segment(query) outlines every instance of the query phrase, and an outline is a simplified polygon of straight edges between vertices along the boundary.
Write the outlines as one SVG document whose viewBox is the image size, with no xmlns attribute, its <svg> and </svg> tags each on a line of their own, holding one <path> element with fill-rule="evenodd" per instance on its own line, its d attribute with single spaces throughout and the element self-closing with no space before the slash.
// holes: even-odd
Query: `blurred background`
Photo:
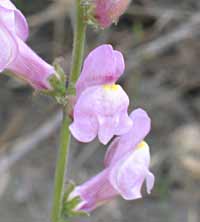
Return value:
<svg viewBox="0 0 200 222">
<path fill-rule="evenodd" d="M 200 52 L 200 0 L 133 0 L 126 14 L 121 17 L 118 26 L 99 32 L 89 28 L 87 38 L 86 54 L 98 45 L 104 43 L 110 43 L 117 49 L 123 52 L 126 59 L 126 71 L 124 76 L 120 81 L 130 97 L 131 104 L 130 111 L 134 108 L 141 107 L 147 110 L 152 119 L 152 130 L 147 140 L 151 147 L 152 161 L 152 170 L 156 177 L 156 183 L 153 192 L 150 196 L 144 195 L 143 199 L 135 201 L 124 201 L 120 197 L 95 211 L 91 217 L 74 220 L 74 222 L 133 222 L 200 222 L 200 128 L 199 124 L 200 116 L 200 70 L 199 66 Z M 50 211 L 53 186 L 53 181 L 58 145 L 59 127 L 61 116 L 58 106 L 49 98 L 33 92 L 29 86 L 18 80 L 1 74 L 0 79 L 0 222 L 49 222 L 48 216 Z M 65 71 L 69 73 L 72 45 L 73 15 L 72 17 L 73 0 L 15 0 L 14 2 L 27 17 L 30 27 L 30 35 L 28 43 L 34 50 L 46 60 L 51 63 L 58 57 Z M 67 177 L 79 183 L 83 182 L 103 168 L 103 157 L 106 149 L 96 141 L 90 144 L 80 144 L 73 140 L 70 156 L 70 169 Z"/>
</svg>

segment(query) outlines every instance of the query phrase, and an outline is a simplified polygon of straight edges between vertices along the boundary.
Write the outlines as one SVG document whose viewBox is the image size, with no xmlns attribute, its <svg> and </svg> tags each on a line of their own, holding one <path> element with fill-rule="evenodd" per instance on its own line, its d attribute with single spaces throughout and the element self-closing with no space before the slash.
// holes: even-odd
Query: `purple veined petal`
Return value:
<svg viewBox="0 0 200 222">
<path fill-rule="evenodd" d="M 125 155 L 136 147 L 136 145 L 146 137 L 150 130 L 151 126 L 151 121 L 147 113 L 143 110 L 139 108 L 132 112 L 130 116 L 132 120 L 133 124 L 132 128 L 125 134 L 121 136 L 119 142 L 118 147 L 113 155 L 112 159 L 110 159 L 110 164 L 112 164 L 114 163 L 123 156 Z"/>
<path fill-rule="evenodd" d="M 75 189 L 71 194 L 69 198 L 71 199 L 79 195 L 82 201 L 78 206 L 78 209 L 76 207 L 76 210 L 81 210 L 82 211 L 89 212 L 93 210 L 97 207 L 110 200 L 114 198 L 118 194 L 113 188 L 108 180 L 108 170 L 106 169 L 101 172 L 86 182 L 79 186 L 75 188 Z"/>
<path fill-rule="evenodd" d="M 48 79 L 51 75 L 53 75 L 55 71 L 53 67 L 47 63 L 42 59 L 30 48 L 19 38 L 16 38 L 18 45 L 19 51 L 17 55 L 17 56 L 13 62 L 8 65 L 7 69 L 8 69 L 15 73 L 19 78 L 23 79 L 29 83 L 32 87 L 38 90 L 47 90 L 51 89 Z"/>
<path fill-rule="evenodd" d="M 141 198 L 141 189 L 142 185 L 146 179 L 148 193 L 150 192 L 153 186 L 154 182 L 153 176 L 149 171 L 150 157 L 149 148 L 147 144 L 143 142 L 133 151 L 133 152 L 128 154 L 113 165 L 110 168 L 110 182 L 115 189 L 121 194 L 124 199 L 131 200 Z"/>
<path fill-rule="evenodd" d="M 123 55 L 119 51 L 113 50 L 112 46 L 110 45 L 101 45 L 93 50 L 87 57 L 84 62 L 83 68 L 79 78 L 76 84 L 77 96 L 78 96 L 88 87 L 98 85 L 115 83 L 122 74 L 123 74 L 125 67 Z"/>
<path fill-rule="evenodd" d="M 18 10 L 12 2 L 8 0 L 1 0 L 0 3 L 0 19 L 3 23 L 13 34 L 13 35 L 15 34 L 24 41 L 28 38 L 29 32 L 28 24 L 27 23 L 26 19 L 22 13 Z"/>
<path fill-rule="evenodd" d="M 18 47 L 17 43 L 10 32 L 6 28 L 0 21 L 0 49 L 1 47 L 0 54 L 0 72 L 1 72 L 15 59 L 18 53 Z"/>
<path fill-rule="evenodd" d="M 95 86 L 87 88 L 79 97 L 76 104 L 74 108 L 74 121 L 73 125 L 77 127 L 76 130 L 70 130 L 75 138 L 80 141 L 85 142 L 86 140 L 79 137 L 79 133 L 81 133 L 87 137 L 86 133 L 94 135 L 94 133 L 98 134 L 100 141 L 105 144 L 115 135 L 119 134 L 119 128 L 122 124 L 123 128 L 120 133 L 124 133 L 128 131 L 132 126 L 132 120 L 131 120 L 123 122 L 119 122 L 126 119 L 121 117 L 123 115 L 127 116 L 127 112 L 129 103 L 129 98 L 123 90 L 120 85 L 105 85 L 103 86 Z"/>
</svg>

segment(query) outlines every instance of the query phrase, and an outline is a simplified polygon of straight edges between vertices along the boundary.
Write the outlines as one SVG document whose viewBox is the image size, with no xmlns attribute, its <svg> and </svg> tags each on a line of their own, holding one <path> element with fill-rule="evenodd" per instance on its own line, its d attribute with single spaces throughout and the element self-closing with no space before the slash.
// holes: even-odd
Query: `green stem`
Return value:
<svg viewBox="0 0 200 222">
<path fill-rule="evenodd" d="M 60 141 L 60 146 L 57 163 L 56 168 L 55 178 L 54 191 L 52 211 L 51 217 L 53 222 L 60 222 L 61 220 L 62 200 L 64 191 L 63 191 L 65 179 L 65 174 L 67 169 L 67 165 L 68 155 L 70 147 L 70 132 L 69 130 L 70 120 L 66 112 L 66 107 L 63 107 L 63 118 L 61 130 Z M 73 53 L 72 62 L 72 66 L 70 78 L 70 82 L 73 86 L 76 82 L 80 73 L 83 59 L 85 42 L 86 28 L 86 24 L 84 21 L 84 9 L 81 4 L 82 0 L 76 0 L 76 20 L 74 36 Z M 70 94 L 74 92 L 69 88 L 67 93 Z"/>
<path fill-rule="evenodd" d="M 62 204 L 63 191 L 65 176 L 67 165 L 68 155 L 70 144 L 70 135 L 69 128 L 70 120 L 68 116 L 65 111 L 65 107 L 63 110 L 63 118 L 61 130 L 60 139 L 60 149 L 59 151 L 57 163 L 55 177 L 54 193 L 53 200 L 52 213 L 51 218 L 52 216 L 52 222 L 59 222 L 60 220 Z"/>
<path fill-rule="evenodd" d="M 70 78 L 70 82 L 73 84 L 75 84 L 80 74 L 82 63 L 83 62 L 84 50 L 85 43 L 86 29 L 87 26 L 84 17 L 84 8 L 81 4 L 82 0 L 76 0 L 76 24 L 75 28 L 73 46 L 72 63 L 71 74 Z"/>
</svg>

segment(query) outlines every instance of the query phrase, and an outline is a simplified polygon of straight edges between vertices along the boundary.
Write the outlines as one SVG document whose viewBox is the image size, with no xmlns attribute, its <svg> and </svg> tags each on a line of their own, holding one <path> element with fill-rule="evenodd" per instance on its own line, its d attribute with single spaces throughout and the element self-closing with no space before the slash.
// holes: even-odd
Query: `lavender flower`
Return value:
<svg viewBox="0 0 200 222">
<path fill-rule="evenodd" d="M 110 26 L 113 22 L 117 22 L 117 21 L 122 14 L 124 13 L 128 6 L 130 2 L 130 0 L 94 0 L 94 16 L 97 21 L 102 28 L 106 28 Z"/>
<path fill-rule="evenodd" d="M 43 90 L 51 88 L 48 79 L 54 72 L 54 68 L 43 60 L 31 49 L 24 43 L 27 39 L 29 33 L 28 26 L 25 18 L 21 12 L 15 7 L 11 1 L 7 0 L 1 0 L 0 3 L 0 56 L 0 70 L 1 72 L 6 69 L 10 70 L 16 74 L 20 78 L 25 80 L 32 86 L 36 89 Z"/>
<path fill-rule="evenodd" d="M 124 199 L 128 200 L 132 200 L 137 199 L 142 197 L 141 192 L 142 185 L 146 180 L 146 186 L 148 195 L 150 193 L 153 187 L 154 183 L 154 178 L 153 174 L 149 171 L 150 159 L 150 154 L 149 147 L 147 143 L 143 141 L 144 137 L 149 133 L 150 127 L 150 119 L 145 111 L 141 109 L 137 109 L 130 115 L 133 122 L 134 123 L 132 129 L 126 134 L 120 137 L 118 137 L 113 141 L 109 147 L 105 157 L 105 169 L 97 175 L 78 187 L 76 187 L 70 196 L 70 199 L 79 196 L 81 200 L 80 204 L 76 207 L 75 211 L 82 211 L 89 212 L 93 210 L 104 203 L 118 195 L 121 195 Z"/>
<path fill-rule="evenodd" d="M 83 69 L 76 85 L 77 97 L 77 101 L 74 107 L 74 121 L 70 126 L 70 131 L 76 139 L 82 142 L 90 142 L 98 135 L 99 139 L 103 144 L 107 144 L 110 139 L 115 135 L 121 135 L 127 132 L 132 127 L 132 121 L 129 117 L 127 112 L 129 104 L 129 98 L 120 85 L 114 84 L 122 74 L 125 68 L 123 56 L 119 51 L 113 50 L 112 46 L 108 45 L 103 45 L 96 48 L 89 54 L 84 63 Z"/>
</svg>

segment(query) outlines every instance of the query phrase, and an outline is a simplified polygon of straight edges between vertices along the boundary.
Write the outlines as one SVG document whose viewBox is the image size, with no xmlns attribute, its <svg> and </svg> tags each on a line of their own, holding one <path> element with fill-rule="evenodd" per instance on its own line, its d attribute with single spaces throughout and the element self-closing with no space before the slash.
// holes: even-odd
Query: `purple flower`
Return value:
<svg viewBox="0 0 200 222">
<path fill-rule="evenodd" d="M 102 45 L 92 50 L 94 51 L 90 52 L 86 59 L 85 59 L 82 71 L 76 85 L 77 96 L 78 96 L 87 88 L 91 86 L 109 84 L 114 84 L 119 78 L 123 73 L 125 69 L 125 65 L 124 60 L 122 53 L 118 51 L 113 49 L 111 45 Z"/>
<path fill-rule="evenodd" d="M 104 28 L 109 27 L 112 23 L 117 21 L 122 14 L 124 13 L 128 6 L 130 2 L 130 0 L 94 0 L 94 16 L 97 21 L 102 28 Z"/>
<path fill-rule="evenodd" d="M 13 71 L 17 76 L 27 81 L 32 86 L 36 89 L 42 90 L 51 88 L 48 82 L 48 78 L 54 73 L 54 68 L 50 65 L 45 62 L 24 43 L 29 35 L 28 25 L 25 18 L 21 12 L 15 7 L 11 1 L 7 0 L 1 0 L 0 3 L 0 65 L 0 73 L 6 69 Z"/>
<path fill-rule="evenodd" d="M 79 210 L 89 212 L 93 210 L 97 207 L 105 202 L 114 198 L 115 196 L 120 195 L 127 200 L 132 200 L 137 199 L 142 197 L 141 192 L 142 185 L 146 180 L 146 186 L 148 195 L 150 193 L 153 187 L 154 183 L 154 178 L 153 174 L 149 171 L 150 159 L 150 152 L 147 143 L 143 141 L 144 137 L 149 133 L 150 127 L 150 119 L 145 111 L 138 109 L 132 112 L 131 117 L 134 123 L 132 129 L 126 134 L 120 137 L 118 137 L 113 141 L 109 147 L 105 157 L 105 169 L 100 173 L 88 181 L 81 185 L 75 188 L 75 189 L 71 194 L 69 198 L 80 196 L 81 200 L 80 204 L 76 208 L 75 210 Z"/>
<path fill-rule="evenodd" d="M 108 45 L 103 45 L 98 47 L 91 52 L 85 60 L 81 74 L 76 84 L 77 97 L 77 101 L 74 107 L 74 121 L 70 126 L 70 131 L 76 139 L 82 142 L 90 142 L 98 135 L 99 139 L 103 144 L 107 144 L 110 139 L 115 135 L 121 135 L 127 132 L 132 127 L 132 122 L 127 113 L 129 103 L 129 99 L 127 95 L 120 86 L 115 83 L 122 74 L 125 68 L 123 56 L 119 51 L 113 50 L 112 46 Z"/>
</svg>

